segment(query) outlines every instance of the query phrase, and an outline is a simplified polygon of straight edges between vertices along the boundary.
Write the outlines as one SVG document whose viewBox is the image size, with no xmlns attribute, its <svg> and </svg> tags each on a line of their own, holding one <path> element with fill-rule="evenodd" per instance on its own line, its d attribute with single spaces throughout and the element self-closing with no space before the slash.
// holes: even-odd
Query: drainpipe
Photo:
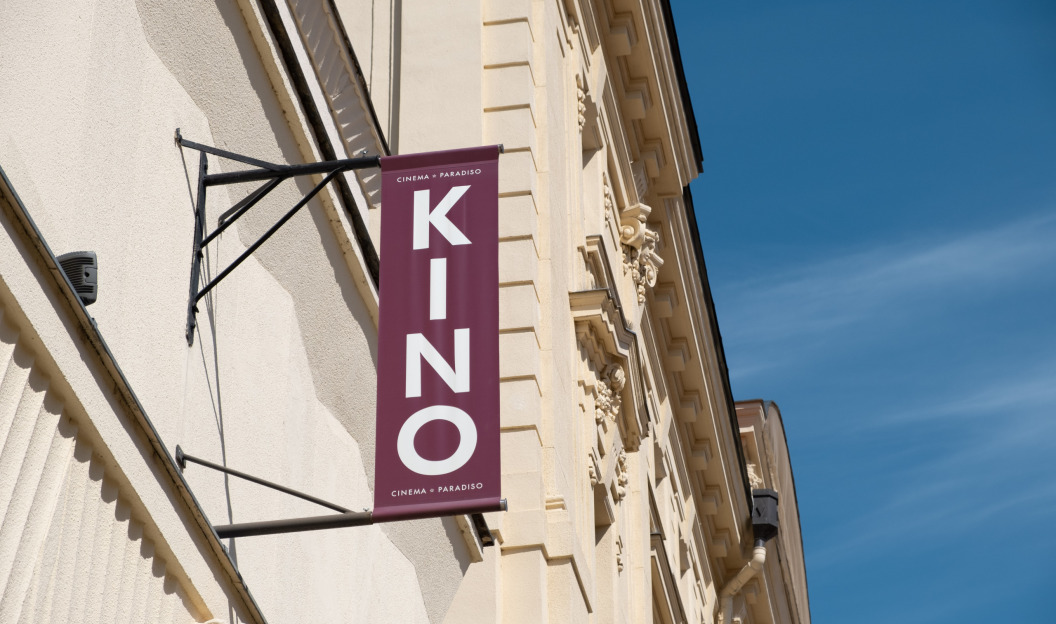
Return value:
<svg viewBox="0 0 1056 624">
<path fill-rule="evenodd" d="M 766 554 L 765 541 L 756 539 L 751 560 L 739 571 L 737 575 L 724 586 L 719 597 L 719 603 L 718 624 L 729 624 L 729 617 L 733 610 L 734 597 L 743 587 L 762 567 L 765 562 Z"/>
<path fill-rule="evenodd" d="M 776 491 L 765 489 L 754 489 L 753 494 L 753 530 L 754 544 L 752 557 L 736 575 L 726 583 L 719 595 L 719 608 L 717 616 L 717 624 L 731 624 L 730 620 L 733 610 L 734 598 L 764 565 L 766 557 L 766 542 L 776 536 L 778 531 L 778 517 L 777 513 L 778 495 Z"/>
</svg>

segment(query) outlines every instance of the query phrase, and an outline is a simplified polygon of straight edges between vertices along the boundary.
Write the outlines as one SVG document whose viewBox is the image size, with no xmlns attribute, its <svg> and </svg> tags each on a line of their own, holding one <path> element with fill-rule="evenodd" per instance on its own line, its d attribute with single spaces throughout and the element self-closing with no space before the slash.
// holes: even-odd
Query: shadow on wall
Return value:
<svg viewBox="0 0 1056 624">
<path fill-rule="evenodd" d="M 327 212 L 317 201 L 307 205 L 311 218 L 298 214 L 254 254 L 254 258 L 289 295 L 309 366 L 315 398 L 333 415 L 359 447 L 369 485 L 374 478 L 374 396 L 377 355 L 376 329 L 350 272 Z M 209 121 L 211 136 L 187 137 L 272 163 L 301 162 L 303 157 L 260 54 L 237 4 L 197 0 L 175 3 L 158 0 L 136 0 L 148 44 Z M 415 567 L 423 599 L 431 618 L 437 622 L 447 610 L 471 561 L 467 546 L 453 517 L 382 525 L 381 530 Z M 235 423 L 225 421 L 224 394 L 230 398 L 247 389 L 230 387 L 231 374 L 224 381 L 218 374 L 222 357 L 216 345 L 219 329 L 216 304 L 222 295 L 216 291 L 205 296 L 197 338 L 202 366 L 214 373 L 209 381 L 216 429 L 225 464 L 229 446 L 226 437 Z M 309 178 L 280 186 L 238 222 L 239 239 L 247 247 L 315 185 Z M 183 162 L 189 189 L 196 188 L 197 162 L 187 157 Z M 223 268 L 215 254 L 203 258 L 205 280 Z M 226 210 L 252 189 L 230 188 L 231 204 L 221 207 Z M 229 519 L 233 515 L 231 490 L 225 477 L 225 495 Z M 436 557 L 438 552 L 450 552 L 454 556 Z M 211 339 L 213 347 L 203 346 L 204 338 Z"/>
</svg>

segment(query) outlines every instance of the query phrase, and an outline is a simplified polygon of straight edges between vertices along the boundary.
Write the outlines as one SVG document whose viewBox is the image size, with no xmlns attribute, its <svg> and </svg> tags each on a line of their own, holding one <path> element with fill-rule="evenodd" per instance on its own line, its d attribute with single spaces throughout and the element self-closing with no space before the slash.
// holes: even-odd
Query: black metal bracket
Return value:
<svg viewBox="0 0 1056 624">
<path fill-rule="evenodd" d="M 206 467 L 291 495 L 342 513 L 347 513 L 351 511 L 341 506 L 269 481 L 248 474 L 237 470 L 186 454 L 178 444 L 175 453 L 175 460 L 181 471 L 185 470 L 187 461 Z"/>
<path fill-rule="evenodd" d="M 313 198 L 337 175 L 352 170 L 380 167 L 380 156 L 368 156 L 296 165 L 278 165 L 184 139 L 177 127 L 174 139 L 178 146 L 193 149 L 200 153 L 198 183 L 195 211 L 194 239 L 191 268 L 186 333 L 187 345 L 193 345 L 196 323 L 197 303 L 235 268 L 247 258 Z M 206 246 L 286 179 L 300 176 L 325 174 L 322 180 L 237 258 L 206 285 L 201 287 L 201 263 Z M 222 214 L 214 231 L 206 234 L 206 196 L 208 187 L 251 182 L 264 181 L 266 182 Z M 252 166 L 250 169 L 214 174 L 208 174 L 208 154 Z"/>
<path fill-rule="evenodd" d="M 203 459 L 186 454 L 178 444 L 175 450 L 175 460 L 181 471 L 185 470 L 188 462 L 206 467 L 312 502 L 339 512 L 331 515 L 222 525 L 212 527 L 220 539 L 307 531 L 369 525 L 374 523 L 372 511 L 366 509 L 356 512 L 310 495 Z M 493 546 L 495 542 L 482 513 L 472 513 L 470 516 L 473 527 L 483 547 Z M 506 511 L 506 499 L 501 500 L 501 510 Z"/>
</svg>

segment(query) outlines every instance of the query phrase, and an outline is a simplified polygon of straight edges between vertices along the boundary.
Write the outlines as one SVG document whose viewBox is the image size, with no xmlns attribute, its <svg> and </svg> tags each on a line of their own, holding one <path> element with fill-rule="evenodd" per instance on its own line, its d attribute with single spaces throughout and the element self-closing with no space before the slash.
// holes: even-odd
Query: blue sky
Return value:
<svg viewBox="0 0 1056 624">
<path fill-rule="evenodd" d="M 1056 622 L 1048 597 L 1056 590 L 1056 210 L 1056 2 L 1035 0 L 917 0 L 913 1 L 671 0 L 704 153 L 704 173 L 691 186 L 736 399 L 772 398 L 783 411 L 796 478 L 814 623 L 935 623 L 998 621 Z"/>
</svg>

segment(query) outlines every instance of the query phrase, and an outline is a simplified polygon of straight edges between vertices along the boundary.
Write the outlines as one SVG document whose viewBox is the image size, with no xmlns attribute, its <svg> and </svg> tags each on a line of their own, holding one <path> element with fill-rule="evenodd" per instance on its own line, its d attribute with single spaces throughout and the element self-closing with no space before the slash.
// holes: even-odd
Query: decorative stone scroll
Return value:
<svg viewBox="0 0 1056 624">
<path fill-rule="evenodd" d="M 659 234 L 648 227 L 646 222 L 651 210 L 649 206 L 640 203 L 624 211 L 621 216 L 620 239 L 624 247 L 624 270 L 630 272 L 636 289 L 638 304 L 644 304 L 646 288 L 655 286 L 659 269 L 664 262 L 657 252 Z"/>
</svg>

